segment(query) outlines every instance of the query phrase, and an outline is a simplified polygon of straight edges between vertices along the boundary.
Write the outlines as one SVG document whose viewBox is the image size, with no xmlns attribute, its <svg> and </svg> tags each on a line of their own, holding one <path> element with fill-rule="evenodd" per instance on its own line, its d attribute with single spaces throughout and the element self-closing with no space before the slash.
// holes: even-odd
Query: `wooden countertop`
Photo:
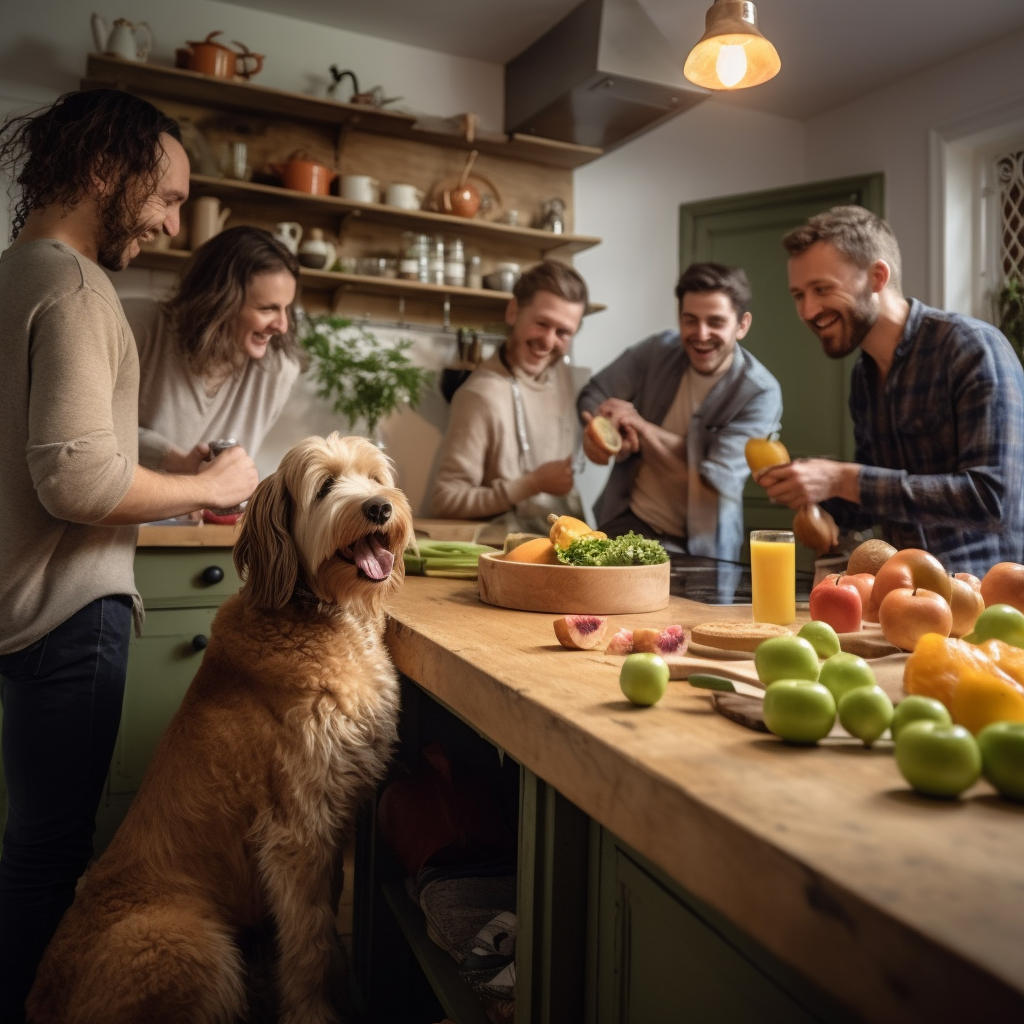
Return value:
<svg viewBox="0 0 1024 1024">
<path fill-rule="evenodd" d="M 238 535 L 239 524 L 229 525 L 206 523 L 197 523 L 186 525 L 165 525 L 161 524 L 143 525 L 139 527 L 137 547 L 232 547 Z"/>
<path fill-rule="evenodd" d="M 398 668 L 594 818 L 775 953 L 871 1021 L 1024 1020 L 1024 807 L 1001 799 L 982 781 L 957 802 L 931 800 L 911 793 L 897 770 L 887 740 L 870 750 L 853 740 L 829 740 L 815 748 L 795 748 L 724 719 L 712 709 L 709 697 L 677 681 L 654 708 L 635 708 L 623 699 L 618 686 L 618 660 L 599 653 L 562 650 L 555 641 L 551 615 L 501 610 L 479 602 L 475 582 L 410 578 L 392 606 L 387 639 Z M 675 598 L 664 612 L 612 616 L 613 624 L 629 627 L 749 618 L 749 607 L 715 608 Z"/>
</svg>

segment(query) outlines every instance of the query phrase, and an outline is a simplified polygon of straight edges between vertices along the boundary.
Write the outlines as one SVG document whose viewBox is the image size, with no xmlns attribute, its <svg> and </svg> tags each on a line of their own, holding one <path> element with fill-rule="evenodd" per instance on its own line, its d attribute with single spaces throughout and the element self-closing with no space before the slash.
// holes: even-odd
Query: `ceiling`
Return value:
<svg viewBox="0 0 1024 1024">
<path fill-rule="evenodd" d="M 807 118 L 954 56 L 1024 29 L 1023 0 L 951 0 L 947 3 L 900 0 L 757 0 L 759 27 L 778 49 L 783 71 L 770 83 L 722 97 L 725 102 L 798 119 Z M 581 0 L 370 0 L 288 0 L 288 15 L 310 22 L 460 56 L 504 65 L 574 8 Z M 679 54 L 680 65 L 702 33 L 704 14 L 712 0 L 637 0 Z M 236 6 L 281 13 L 280 0 L 234 0 Z"/>
</svg>

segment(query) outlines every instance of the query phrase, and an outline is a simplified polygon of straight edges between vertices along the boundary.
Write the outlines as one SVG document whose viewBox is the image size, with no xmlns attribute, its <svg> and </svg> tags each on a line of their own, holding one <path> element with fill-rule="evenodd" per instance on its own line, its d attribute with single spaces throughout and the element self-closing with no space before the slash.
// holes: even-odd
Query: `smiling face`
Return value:
<svg viewBox="0 0 1024 1024">
<path fill-rule="evenodd" d="M 262 359 L 272 338 L 287 332 L 289 325 L 288 312 L 296 294 L 296 280 L 287 270 L 254 274 L 247 283 L 243 305 L 236 322 L 236 333 L 238 345 L 252 360 Z"/>
<path fill-rule="evenodd" d="M 180 208 L 189 195 L 189 160 L 181 144 L 169 135 L 163 134 L 160 138 L 163 154 L 160 160 L 157 185 L 142 204 L 133 224 L 110 227 L 105 225 L 103 234 L 97 244 L 97 263 L 109 270 L 118 271 L 124 269 L 132 259 L 139 255 L 141 241 L 149 241 L 162 232 L 172 237 L 177 234 L 180 224 Z"/>
<path fill-rule="evenodd" d="M 679 311 L 680 336 L 693 370 L 704 375 L 713 375 L 732 356 L 737 342 L 747 334 L 751 323 L 751 315 L 748 311 L 739 317 L 729 296 L 724 291 L 697 292 L 687 291 L 683 296 Z"/>
<path fill-rule="evenodd" d="M 537 378 L 551 365 L 564 357 L 585 313 L 583 304 L 570 302 L 548 291 L 537 291 L 528 303 L 521 306 L 513 297 L 506 310 L 506 321 L 511 327 L 505 350 L 509 363 L 531 377 Z"/>
<path fill-rule="evenodd" d="M 797 313 L 818 338 L 825 353 L 834 360 L 842 358 L 859 348 L 878 320 L 879 312 L 878 293 L 888 280 L 888 267 L 880 260 L 870 269 L 861 269 L 843 257 L 832 244 L 819 240 L 788 260 L 789 290 L 796 304 Z"/>
</svg>

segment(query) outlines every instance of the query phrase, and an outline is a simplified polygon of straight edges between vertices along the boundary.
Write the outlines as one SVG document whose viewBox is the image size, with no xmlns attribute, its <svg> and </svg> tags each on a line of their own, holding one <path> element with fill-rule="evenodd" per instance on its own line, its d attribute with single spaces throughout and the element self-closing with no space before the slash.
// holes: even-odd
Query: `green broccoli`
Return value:
<svg viewBox="0 0 1024 1024">
<path fill-rule="evenodd" d="M 668 554 L 659 542 L 646 538 L 631 531 L 619 537 L 607 539 L 588 537 L 577 538 L 564 551 L 556 548 L 559 560 L 564 564 L 578 566 L 625 566 L 658 564 L 668 560 Z"/>
</svg>

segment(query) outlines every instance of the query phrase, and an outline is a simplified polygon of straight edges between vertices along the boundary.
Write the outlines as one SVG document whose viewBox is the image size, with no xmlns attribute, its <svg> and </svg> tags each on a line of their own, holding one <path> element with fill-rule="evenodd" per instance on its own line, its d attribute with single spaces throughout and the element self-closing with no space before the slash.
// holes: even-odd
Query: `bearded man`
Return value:
<svg viewBox="0 0 1024 1024">
<path fill-rule="evenodd" d="M 176 124 L 145 101 L 115 90 L 66 94 L 42 112 L 12 119 L 0 131 L 0 167 L 17 185 L 11 246 L 0 255 L 0 404 L 0 624 L 0 699 L 3 705 L 3 763 L 9 805 L 0 866 L 0 1021 L 20 1022 L 39 959 L 74 895 L 75 886 L 92 853 L 95 817 L 119 726 L 132 618 L 139 629 L 143 610 L 132 576 L 137 525 L 209 507 L 229 507 L 249 497 L 257 482 L 256 466 L 240 448 L 223 453 L 198 475 L 164 475 L 138 466 L 138 357 L 131 332 L 106 270 L 121 271 L 155 233 L 176 234 L 189 183 L 189 166 Z"/>
<path fill-rule="evenodd" d="M 856 529 L 878 527 L 883 538 L 898 548 L 923 548 L 939 558 L 948 572 L 965 571 L 981 577 L 995 562 L 1024 562 L 1024 377 L 1019 360 L 1004 336 L 989 323 L 936 309 L 902 295 L 900 247 L 887 222 L 858 206 L 841 206 L 818 215 L 785 236 L 790 290 L 799 316 L 817 336 L 826 355 L 836 360 L 860 350 L 852 371 L 849 402 L 856 442 L 854 463 L 812 458 L 765 470 L 756 477 L 772 500 L 795 509 L 809 502 L 821 502 L 841 526 Z"/>
</svg>

